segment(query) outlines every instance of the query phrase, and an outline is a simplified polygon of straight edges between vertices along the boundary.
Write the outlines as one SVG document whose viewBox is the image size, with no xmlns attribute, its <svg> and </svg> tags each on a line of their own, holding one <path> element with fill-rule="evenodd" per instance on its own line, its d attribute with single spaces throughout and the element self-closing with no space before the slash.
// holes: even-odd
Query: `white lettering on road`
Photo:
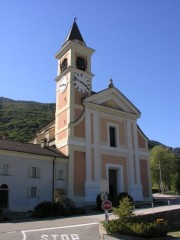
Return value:
<svg viewBox="0 0 180 240">
<path fill-rule="evenodd" d="M 64 234 L 62 235 L 41 235 L 41 239 L 39 240 L 51 240 L 49 239 L 54 240 L 59 240 L 57 239 L 64 240 L 78 240 L 80 239 L 78 235 L 77 234 L 73 234 L 67 235 L 68 234 Z"/>
<path fill-rule="evenodd" d="M 62 235 L 41 235 L 41 239 L 39 240 L 48 240 L 50 239 L 55 240 L 59 239 L 64 240 L 80 240 L 79 236 L 77 234 L 73 234 L 67 235 L 68 234 L 64 234 Z"/>
<path fill-rule="evenodd" d="M 38 229 L 26 230 L 21 231 L 22 235 L 23 235 L 23 239 L 21 240 L 27 240 L 26 232 L 27 233 L 34 232 L 45 231 L 61 229 L 74 228 L 85 226 L 95 225 L 99 224 L 98 222 L 95 222 L 91 223 L 83 224 L 73 225 L 63 226 L 59 227 L 47 228 Z M 60 239 L 63 240 L 78 240 L 80 239 L 78 235 L 76 234 L 70 234 L 70 239 L 68 235 L 64 234 L 63 235 L 59 235 Z M 48 235 L 44 234 L 46 235 L 41 235 L 41 240 L 57 240 L 58 235 Z"/>
</svg>

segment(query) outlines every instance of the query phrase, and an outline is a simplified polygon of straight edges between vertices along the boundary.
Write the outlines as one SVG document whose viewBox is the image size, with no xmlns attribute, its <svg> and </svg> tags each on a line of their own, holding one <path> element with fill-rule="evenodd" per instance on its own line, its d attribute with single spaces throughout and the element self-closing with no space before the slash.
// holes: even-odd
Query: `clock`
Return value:
<svg viewBox="0 0 180 240">
<path fill-rule="evenodd" d="M 67 86 L 67 77 L 65 76 L 63 76 L 60 80 L 58 84 L 58 89 L 60 92 L 61 93 L 62 93 L 66 90 Z"/>
<path fill-rule="evenodd" d="M 91 87 L 91 83 L 89 78 L 83 74 L 81 73 L 74 73 L 73 82 L 76 89 L 80 92 L 85 92 L 83 93 L 90 91 Z"/>
</svg>

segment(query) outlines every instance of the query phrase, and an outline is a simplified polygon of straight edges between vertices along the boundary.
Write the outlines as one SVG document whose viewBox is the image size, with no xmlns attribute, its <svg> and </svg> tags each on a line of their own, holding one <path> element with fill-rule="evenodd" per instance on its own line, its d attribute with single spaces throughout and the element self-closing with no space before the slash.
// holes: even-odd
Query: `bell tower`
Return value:
<svg viewBox="0 0 180 240">
<path fill-rule="evenodd" d="M 69 156 L 69 149 L 72 142 L 74 138 L 74 128 L 71 123 L 75 123 L 79 119 L 83 112 L 84 108 L 81 102 L 82 99 L 92 94 L 92 79 L 93 75 L 91 71 L 91 57 L 94 52 L 94 50 L 86 46 L 86 44 L 80 32 L 76 22 L 76 17 L 64 43 L 59 51 L 54 55 L 58 62 L 58 67 L 56 80 L 56 102 L 55 125 L 55 137 L 56 147 L 63 153 L 67 156 Z"/>
</svg>

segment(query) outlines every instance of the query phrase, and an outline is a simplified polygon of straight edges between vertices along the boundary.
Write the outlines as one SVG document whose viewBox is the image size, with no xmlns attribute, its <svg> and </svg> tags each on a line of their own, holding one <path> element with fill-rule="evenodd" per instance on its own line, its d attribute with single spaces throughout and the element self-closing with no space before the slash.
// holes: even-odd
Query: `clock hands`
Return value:
<svg viewBox="0 0 180 240">
<path fill-rule="evenodd" d="M 89 90 L 89 88 L 83 81 L 79 80 L 78 81 L 82 84 Z"/>
<path fill-rule="evenodd" d="M 87 84 L 83 82 L 83 81 L 79 79 L 78 79 L 75 75 L 73 80 L 75 81 L 73 82 L 77 81 L 83 85 L 83 86 L 87 88 L 87 90 L 89 90 L 91 89 L 87 86 L 91 84 Z"/>
</svg>

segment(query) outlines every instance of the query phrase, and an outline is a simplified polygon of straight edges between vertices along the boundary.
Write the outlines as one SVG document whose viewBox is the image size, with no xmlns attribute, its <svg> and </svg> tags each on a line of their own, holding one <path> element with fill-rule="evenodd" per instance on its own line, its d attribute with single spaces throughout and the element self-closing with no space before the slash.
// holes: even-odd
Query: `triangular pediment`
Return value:
<svg viewBox="0 0 180 240">
<path fill-rule="evenodd" d="M 109 100 L 108 100 L 102 103 L 101 105 L 107 107 L 119 110 L 123 110 L 116 102 L 111 99 Z"/>
<path fill-rule="evenodd" d="M 83 100 L 85 101 L 82 102 L 86 103 L 90 103 L 106 107 L 110 109 L 113 109 L 139 116 L 140 115 L 140 111 L 121 93 L 117 88 L 113 87 L 111 88 L 109 88 L 97 93 L 90 96 Z"/>
</svg>

